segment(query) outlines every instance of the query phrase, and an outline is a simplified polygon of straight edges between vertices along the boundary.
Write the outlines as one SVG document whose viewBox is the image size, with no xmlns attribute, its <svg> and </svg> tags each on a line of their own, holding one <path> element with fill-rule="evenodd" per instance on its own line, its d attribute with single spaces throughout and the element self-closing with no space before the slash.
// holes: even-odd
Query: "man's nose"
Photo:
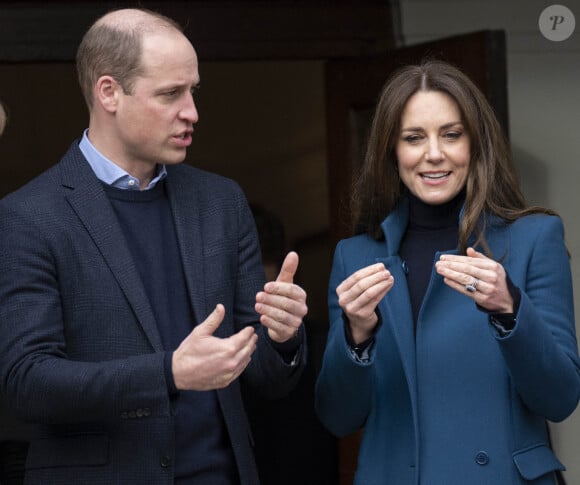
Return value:
<svg viewBox="0 0 580 485">
<path fill-rule="evenodd" d="M 186 120 L 193 124 L 197 123 L 199 119 L 199 116 L 193 95 L 191 93 L 187 95 L 187 98 L 182 108 L 179 113 L 181 118 Z"/>
</svg>

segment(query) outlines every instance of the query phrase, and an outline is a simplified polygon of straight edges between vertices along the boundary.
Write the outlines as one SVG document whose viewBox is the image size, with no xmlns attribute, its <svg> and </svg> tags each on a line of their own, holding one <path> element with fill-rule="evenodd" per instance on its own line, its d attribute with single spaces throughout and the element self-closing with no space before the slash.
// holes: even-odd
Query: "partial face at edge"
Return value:
<svg viewBox="0 0 580 485">
<path fill-rule="evenodd" d="M 3 133 L 6 126 L 7 120 L 7 114 L 5 109 L 3 105 L 0 102 L 0 135 L 1 137 Z"/>
</svg>

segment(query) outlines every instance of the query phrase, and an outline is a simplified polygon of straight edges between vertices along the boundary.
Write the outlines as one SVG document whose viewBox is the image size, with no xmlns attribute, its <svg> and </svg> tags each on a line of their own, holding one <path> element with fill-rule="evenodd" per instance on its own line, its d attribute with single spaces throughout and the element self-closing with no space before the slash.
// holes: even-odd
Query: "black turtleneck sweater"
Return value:
<svg viewBox="0 0 580 485">
<path fill-rule="evenodd" d="M 434 267 L 435 255 L 438 251 L 445 251 L 455 249 L 458 244 L 459 215 L 465 199 L 465 193 L 462 192 L 449 202 L 439 205 L 430 205 L 423 202 L 412 194 L 408 194 L 409 202 L 409 218 L 408 225 L 399 250 L 399 254 L 404 263 L 415 325 L 416 326 L 419 313 Z"/>
</svg>

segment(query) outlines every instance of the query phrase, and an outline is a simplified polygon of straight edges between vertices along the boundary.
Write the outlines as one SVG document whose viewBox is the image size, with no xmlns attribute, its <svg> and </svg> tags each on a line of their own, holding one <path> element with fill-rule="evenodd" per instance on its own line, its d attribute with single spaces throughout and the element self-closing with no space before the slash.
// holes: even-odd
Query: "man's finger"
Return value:
<svg viewBox="0 0 580 485">
<path fill-rule="evenodd" d="M 299 260 L 298 256 L 296 252 L 291 251 L 287 255 L 283 263 L 279 274 L 276 280 L 277 282 L 281 282 L 292 283 L 298 267 Z"/>
<path fill-rule="evenodd" d="M 218 304 L 214 310 L 200 325 L 203 330 L 201 333 L 208 336 L 213 334 L 219 326 L 223 320 L 225 316 L 225 309 L 222 304 Z"/>
</svg>

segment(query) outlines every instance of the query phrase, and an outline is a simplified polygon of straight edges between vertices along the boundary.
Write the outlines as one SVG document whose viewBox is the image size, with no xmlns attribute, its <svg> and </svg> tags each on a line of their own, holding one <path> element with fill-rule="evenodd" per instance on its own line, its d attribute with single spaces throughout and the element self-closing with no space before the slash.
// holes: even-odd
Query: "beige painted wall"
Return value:
<svg viewBox="0 0 580 485">
<path fill-rule="evenodd" d="M 580 196 L 578 186 L 580 172 L 580 2 L 573 0 L 549 2 L 542 0 L 442 0 L 435 2 L 427 0 L 401 0 L 403 29 L 406 45 L 461 33 L 485 29 L 505 29 L 507 36 L 508 73 L 508 92 L 511 142 L 524 191 L 530 201 L 551 207 L 560 213 L 566 226 L 566 241 L 572 256 L 571 262 L 574 281 L 576 315 L 580 310 L 580 219 L 578 215 Z M 554 444 L 560 458 L 567 465 L 566 479 L 570 485 L 580 485 L 580 408 L 573 415 L 562 423 L 553 426 Z M 538 27 L 538 19 L 543 9 L 552 4 L 564 4 L 573 11 L 576 19 L 576 31 L 567 41 L 553 43 L 542 36 Z M 577 332 L 580 336 L 580 326 L 577 321 Z"/>
</svg>

